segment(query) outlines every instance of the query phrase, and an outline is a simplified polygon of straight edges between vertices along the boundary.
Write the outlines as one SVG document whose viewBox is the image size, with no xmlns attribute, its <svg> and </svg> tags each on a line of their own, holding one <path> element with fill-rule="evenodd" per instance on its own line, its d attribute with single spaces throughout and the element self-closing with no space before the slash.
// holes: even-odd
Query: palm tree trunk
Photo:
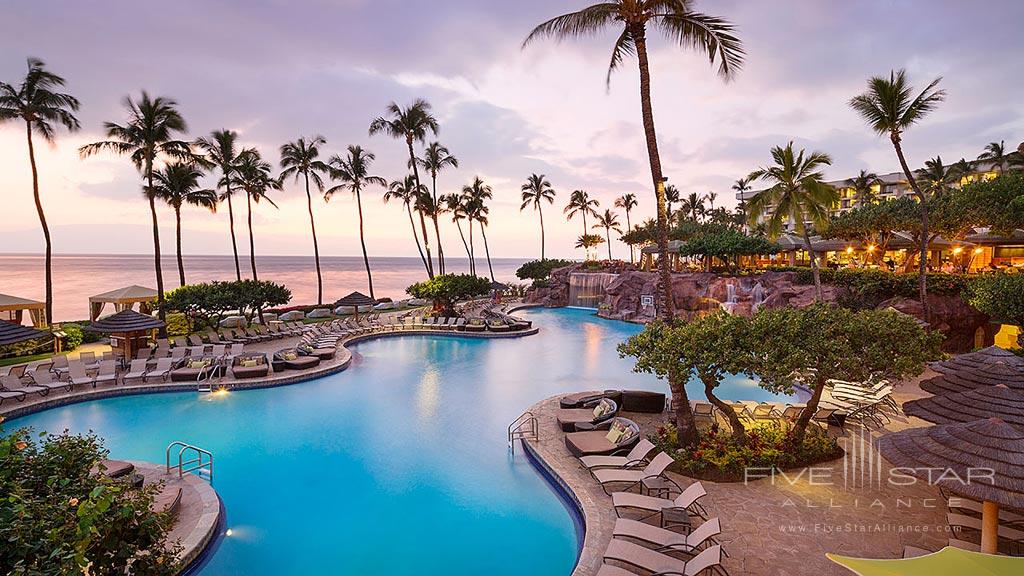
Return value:
<svg viewBox="0 0 1024 576">
<path fill-rule="evenodd" d="M 439 231 L 438 214 L 439 205 L 438 205 L 436 189 L 436 172 L 431 172 L 432 180 L 433 212 L 432 217 L 438 249 L 438 268 L 441 275 L 445 274 L 445 267 L 444 254 Z"/>
<path fill-rule="evenodd" d="M 459 220 L 455 220 L 458 230 L 468 257 L 472 264 L 472 257 L 470 248 L 467 242 L 464 234 Z"/>
<path fill-rule="evenodd" d="M 822 299 L 822 290 L 820 276 L 820 272 L 816 257 L 813 251 L 809 235 L 805 227 L 804 229 L 803 236 L 805 247 L 809 255 L 810 262 L 812 271 L 812 275 L 815 288 L 815 300 L 820 302 Z"/>
<path fill-rule="evenodd" d="M 930 321 L 930 309 L 927 298 L 927 264 L 929 213 L 927 198 L 921 191 L 907 163 L 902 150 L 900 136 L 895 133 L 891 135 L 891 140 L 905 175 L 920 203 L 921 213 L 921 239 L 919 247 L 918 285 L 923 315 L 926 322 Z"/>
<path fill-rule="evenodd" d="M 52 290 L 52 246 L 50 233 L 40 198 L 37 167 L 34 155 L 34 148 L 31 121 L 26 121 L 26 130 L 30 163 L 32 175 L 33 195 L 37 213 L 44 236 L 45 244 L 44 272 L 45 278 L 45 317 L 42 323 L 47 324 L 53 321 L 52 308 L 53 301 Z"/>
<path fill-rule="evenodd" d="M 147 194 L 151 211 L 151 215 L 153 231 L 155 272 L 156 278 L 158 297 L 157 296 L 158 316 L 161 321 L 165 321 L 166 316 L 166 312 L 164 308 L 164 292 L 161 261 L 161 254 L 158 221 L 157 213 L 155 203 L 155 198 L 152 192 L 153 188 L 152 160 L 147 162 L 147 181 L 148 183 Z M 159 332 L 161 337 L 166 337 L 166 327 L 162 327 Z"/>
<path fill-rule="evenodd" d="M 480 228 L 484 243 L 486 257 L 490 276 L 492 282 L 496 282 L 494 275 L 490 257 L 488 244 L 486 236 L 486 226 L 481 223 Z"/>
<path fill-rule="evenodd" d="M 307 197 L 307 204 L 311 227 L 313 241 L 315 265 L 317 276 L 317 304 L 322 306 L 322 299 L 323 289 L 321 269 L 319 259 L 318 243 L 317 239 L 310 191 L 309 188 L 308 171 L 305 175 L 305 186 Z"/>
<path fill-rule="evenodd" d="M 251 194 L 247 193 L 247 214 L 250 250 L 250 262 L 253 279 L 254 281 L 258 281 L 257 270 L 255 258 L 254 237 L 252 223 L 252 209 Z"/>
<path fill-rule="evenodd" d="M 537 206 L 540 220 L 542 248 L 541 261 L 545 260 L 545 231 L 542 208 L 539 202 Z"/>
<path fill-rule="evenodd" d="M 234 227 L 234 221 L 230 183 L 228 182 L 226 192 L 227 200 L 229 208 L 229 225 L 234 261 L 236 272 L 236 280 L 241 281 L 241 277 L 239 259 L 236 239 Z"/>
<path fill-rule="evenodd" d="M 174 206 L 176 226 L 176 255 L 179 277 L 180 286 L 185 286 L 186 282 L 182 256 L 181 241 L 182 236 L 181 231 L 181 227 L 180 206 Z"/>
<path fill-rule="evenodd" d="M 612 260 L 612 256 L 610 238 L 610 228 L 606 227 L 606 240 L 608 251 L 608 260 L 610 261 Z"/>
<path fill-rule="evenodd" d="M 375 300 L 371 270 L 368 258 L 364 234 L 364 225 L 362 208 L 361 203 L 361 196 L 358 190 L 356 190 L 357 205 L 359 220 L 360 239 L 364 262 L 367 274 L 369 293 L 370 297 Z"/>
<path fill-rule="evenodd" d="M 423 216 L 422 212 L 418 211 L 420 215 L 421 224 L 423 235 L 423 248 L 425 252 L 428 276 L 431 280 L 434 276 L 433 263 L 431 254 Z M 413 140 L 411 136 L 407 136 L 406 140 L 410 159 L 410 163 L 413 169 L 416 186 L 416 194 L 419 195 L 421 188 L 421 182 L 418 172 L 418 168 L 413 147 Z"/>
<path fill-rule="evenodd" d="M 473 232 L 473 220 L 471 217 L 469 220 L 469 240 L 470 262 L 470 273 L 475 276 L 476 275 L 475 262 L 475 252 Z"/>
<path fill-rule="evenodd" d="M 643 122 L 651 172 L 657 203 L 658 245 L 660 254 L 659 267 L 661 286 L 661 298 L 660 317 L 667 322 L 672 322 L 674 318 L 674 304 L 672 294 L 672 283 L 668 250 L 668 224 L 664 183 L 657 142 L 650 91 L 650 72 L 646 45 L 644 24 L 630 26 L 630 32 L 635 42 L 640 75 L 640 93 Z M 685 387 L 687 375 L 680 375 L 676 369 L 669 369 L 669 384 L 672 395 L 672 406 L 676 416 L 678 438 L 681 446 L 693 445 L 698 439 L 698 434 Z"/>
<path fill-rule="evenodd" d="M 406 202 L 406 206 L 412 232 L 421 260 L 425 267 L 429 276 L 430 270 L 427 259 L 424 255 L 422 248 L 419 241 L 415 225 L 412 214 L 411 205 Z"/>
<path fill-rule="evenodd" d="M 627 233 L 632 230 L 630 220 L 630 211 L 626 210 L 627 229 Z M 634 262 L 634 249 L 633 244 L 629 244 L 630 254 L 630 263 L 633 264 Z"/>
<path fill-rule="evenodd" d="M 426 257 L 428 264 L 428 276 L 432 279 L 434 276 L 433 261 L 430 253 L 429 242 L 429 237 L 425 223 L 426 220 L 422 211 L 417 210 L 420 222 L 424 248 L 426 253 Z"/>
</svg>

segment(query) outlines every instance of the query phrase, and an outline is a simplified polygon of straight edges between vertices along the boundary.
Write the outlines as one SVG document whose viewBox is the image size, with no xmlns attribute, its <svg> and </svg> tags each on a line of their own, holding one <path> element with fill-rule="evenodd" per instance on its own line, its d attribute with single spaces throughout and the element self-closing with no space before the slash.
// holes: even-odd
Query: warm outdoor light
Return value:
<svg viewBox="0 0 1024 576">
<path fill-rule="evenodd" d="M 867 248 L 868 253 L 869 252 L 873 252 L 876 248 L 877 247 L 873 245 L 869 245 Z"/>
<path fill-rule="evenodd" d="M 983 249 L 979 247 L 974 250 L 974 254 L 981 254 L 983 251 Z"/>
<path fill-rule="evenodd" d="M 846 250 L 847 254 L 852 254 L 854 250 L 853 247 L 847 247 Z"/>
<path fill-rule="evenodd" d="M 958 246 L 959 247 L 954 248 L 953 251 L 954 254 L 957 255 L 961 254 L 963 252 L 963 248 Z"/>
</svg>

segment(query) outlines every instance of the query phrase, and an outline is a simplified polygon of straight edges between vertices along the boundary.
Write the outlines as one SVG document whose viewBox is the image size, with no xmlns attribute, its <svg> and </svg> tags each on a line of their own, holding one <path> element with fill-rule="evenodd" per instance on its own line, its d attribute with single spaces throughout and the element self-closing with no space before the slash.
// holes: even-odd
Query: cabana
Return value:
<svg viewBox="0 0 1024 576">
<path fill-rule="evenodd" d="M 89 297 L 90 320 L 95 320 L 99 318 L 105 305 L 109 303 L 114 305 L 115 312 L 133 308 L 134 304 L 140 304 L 139 311 L 143 314 L 148 314 L 152 312 L 152 308 L 150 304 L 158 298 L 157 291 L 152 289 L 136 285 L 133 285 Z"/>
<path fill-rule="evenodd" d="M 359 316 L 359 308 L 362 307 L 367 306 L 371 307 L 376 304 L 375 300 L 357 291 L 351 293 L 337 301 L 335 304 L 336 308 L 345 307 L 351 307 L 357 320 Z"/>
<path fill-rule="evenodd" d="M 154 317 L 136 312 L 130 309 L 125 309 L 115 314 L 91 323 L 85 329 L 91 331 L 111 335 L 111 347 L 119 349 L 125 361 L 134 358 L 136 351 L 149 345 L 149 339 L 153 331 L 165 326 L 164 322 Z"/>
<path fill-rule="evenodd" d="M 39 328 L 46 327 L 48 322 L 45 311 L 45 303 L 4 294 L 0 294 L 0 319 L 7 320 L 15 324 L 22 324 L 23 312 L 28 309 L 34 327 Z"/>
</svg>

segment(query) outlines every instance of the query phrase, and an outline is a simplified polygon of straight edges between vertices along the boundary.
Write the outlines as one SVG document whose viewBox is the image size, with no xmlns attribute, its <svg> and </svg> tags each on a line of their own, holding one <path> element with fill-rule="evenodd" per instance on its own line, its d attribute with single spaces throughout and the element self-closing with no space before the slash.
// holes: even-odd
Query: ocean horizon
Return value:
<svg viewBox="0 0 1024 576">
<path fill-rule="evenodd" d="M 53 322 L 88 319 L 88 298 L 93 295 L 130 285 L 138 285 L 156 288 L 152 254 L 73 254 L 53 254 Z M 313 256 L 256 256 L 258 278 L 286 285 L 292 292 L 291 305 L 316 304 L 316 274 Z M 45 295 L 43 254 L 0 254 L 0 293 L 42 301 Z M 405 288 L 428 277 L 420 257 L 369 257 L 370 261 L 376 298 L 389 297 L 396 300 L 408 297 Z M 326 306 L 352 291 L 368 292 L 367 278 L 362 256 L 320 256 Z M 183 255 L 187 283 L 234 280 L 236 276 L 232 255 Z M 514 271 L 529 258 L 491 258 L 495 279 L 505 283 L 519 283 Z M 165 292 L 178 287 L 179 281 L 176 258 L 166 254 L 161 257 Z M 469 273 L 469 258 L 445 258 L 446 271 L 452 273 Z M 248 255 L 239 255 L 242 279 L 251 278 Z M 489 276 L 486 259 L 476 258 L 477 275 L 484 277 Z M 113 312 L 108 306 L 104 314 Z"/>
</svg>

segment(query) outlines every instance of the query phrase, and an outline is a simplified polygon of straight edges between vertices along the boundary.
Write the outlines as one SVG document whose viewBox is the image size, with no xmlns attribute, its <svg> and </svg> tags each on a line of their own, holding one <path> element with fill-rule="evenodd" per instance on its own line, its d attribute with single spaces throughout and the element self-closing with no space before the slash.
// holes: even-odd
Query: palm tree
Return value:
<svg viewBox="0 0 1024 576">
<path fill-rule="evenodd" d="M 931 198 L 936 198 L 951 190 L 960 179 L 962 169 L 955 164 L 951 166 L 944 165 L 940 155 L 925 162 L 925 167 L 915 172 L 923 191 Z"/>
<path fill-rule="evenodd" d="M 423 99 L 417 99 L 409 106 L 404 109 L 393 102 L 387 106 L 387 117 L 379 117 L 370 123 L 369 132 L 371 136 L 377 133 L 383 132 L 396 139 L 404 139 L 407 145 L 409 156 L 409 163 L 413 171 L 415 190 L 419 193 L 421 186 L 415 152 L 413 146 L 414 142 L 424 142 L 428 132 L 436 135 L 439 129 L 438 121 L 431 113 L 431 105 Z M 423 230 L 424 249 L 426 253 L 426 263 L 429 279 L 434 277 L 432 260 L 430 249 L 422 214 L 420 214 L 421 226 Z"/>
<path fill-rule="evenodd" d="M 241 281 L 241 276 L 237 245 L 234 227 L 234 219 L 232 201 L 233 192 L 232 184 L 235 174 L 235 165 L 238 155 L 236 150 L 238 135 L 235 131 L 223 129 L 211 132 L 210 136 L 198 138 L 194 143 L 195 147 L 204 152 L 207 162 L 218 167 L 222 175 L 218 182 L 218 187 L 223 187 L 224 191 L 219 196 L 220 201 L 227 201 L 229 212 L 229 226 L 237 281 Z"/>
<path fill-rule="evenodd" d="M 463 187 L 462 193 L 465 198 L 466 213 L 470 224 L 470 249 L 472 254 L 472 245 L 473 239 L 472 224 L 475 219 L 480 225 L 481 233 L 483 238 L 488 267 L 492 282 L 495 281 L 485 229 L 488 223 L 487 215 L 490 209 L 486 206 L 486 201 L 492 198 L 492 188 L 485 184 L 480 177 L 476 176 L 471 184 Z"/>
<path fill-rule="evenodd" d="M 745 223 L 747 219 L 747 205 L 746 192 L 751 190 L 749 178 L 740 178 L 735 181 L 731 188 L 739 194 L 740 198 L 738 205 L 738 208 Z"/>
<path fill-rule="evenodd" d="M 438 174 L 447 167 L 458 168 L 458 161 L 446 147 L 437 142 L 432 142 L 425 148 L 423 158 L 416 161 L 430 174 L 432 182 L 432 197 L 434 209 L 433 221 L 438 249 L 438 265 L 440 274 L 445 274 L 444 254 L 439 231 L 438 214 L 440 207 L 436 183 Z"/>
<path fill-rule="evenodd" d="M 371 270 L 368 258 L 364 233 L 364 221 L 361 200 L 361 190 L 368 185 L 387 186 L 387 181 L 382 177 L 369 175 L 370 166 L 375 159 L 375 155 L 357 145 L 350 145 L 347 149 L 347 155 L 344 159 L 336 154 L 329 159 L 329 165 L 331 169 L 331 178 L 341 183 L 327 190 L 325 194 L 325 201 L 329 201 L 336 192 L 347 190 L 356 198 L 359 220 L 360 241 L 367 275 L 370 298 L 375 299 Z"/>
<path fill-rule="evenodd" d="M 567 220 L 571 220 L 576 214 L 582 215 L 584 235 L 588 234 L 588 228 L 586 222 L 586 218 L 588 214 L 595 216 L 597 215 L 596 207 L 599 207 L 599 201 L 595 199 L 591 199 L 586 191 L 582 190 L 574 190 L 570 196 L 570 200 L 562 212 L 567 215 Z"/>
<path fill-rule="evenodd" d="M 978 156 L 977 160 L 987 160 L 992 162 L 1001 174 L 1004 170 L 1006 159 L 1006 154 L 1005 141 L 1001 140 L 998 142 L 991 142 L 985 146 L 984 151 Z"/>
<path fill-rule="evenodd" d="M 322 175 L 327 175 L 330 171 L 328 165 L 319 159 L 319 147 L 326 144 L 326 140 L 321 136 L 314 136 L 308 141 L 302 137 L 281 146 L 280 151 L 281 158 L 280 165 L 283 170 L 280 175 L 281 181 L 292 176 L 297 183 L 300 177 L 304 179 L 308 211 L 313 241 L 315 265 L 317 276 L 317 305 L 322 304 L 323 288 L 318 246 L 310 188 L 310 180 L 312 180 L 318 191 L 322 193 L 324 188 Z"/>
<path fill-rule="evenodd" d="M 616 199 L 614 203 L 615 207 L 621 208 L 625 210 L 627 227 L 627 232 L 632 230 L 630 219 L 631 210 L 637 206 L 637 202 L 636 195 L 632 193 L 627 193 Z M 629 244 L 630 252 L 630 264 L 634 263 L 634 248 L 633 244 Z"/>
<path fill-rule="evenodd" d="M 258 280 L 257 269 L 255 258 L 254 238 L 252 222 L 252 202 L 259 203 L 264 200 L 276 208 L 278 207 L 268 195 L 269 190 L 279 190 L 283 188 L 282 180 L 272 176 L 272 165 L 264 160 L 256 149 L 249 148 L 242 150 L 238 157 L 235 167 L 235 183 L 238 187 L 246 192 L 247 206 L 247 219 L 250 249 L 250 262 L 253 280 Z"/>
<path fill-rule="evenodd" d="M 755 221 L 762 216 L 766 217 L 767 230 L 770 237 L 775 238 L 781 233 L 787 220 L 793 222 L 795 232 L 803 238 L 806 251 L 810 258 L 817 300 L 821 300 L 822 294 L 819 267 L 811 245 L 809 222 L 820 232 L 827 226 L 830 208 L 839 198 L 835 189 L 824 183 L 821 168 L 830 165 L 832 161 L 828 154 L 814 151 L 805 155 L 804 149 L 795 154 L 791 141 L 786 147 L 774 147 L 771 151 L 774 165 L 756 170 L 749 175 L 750 180 L 762 180 L 772 184 L 770 188 L 756 194 L 749 203 L 750 221 Z M 772 211 L 767 213 L 771 205 Z"/>
<path fill-rule="evenodd" d="M 609 209 L 606 209 L 603 214 L 596 215 L 597 223 L 593 224 L 593 228 L 604 228 L 606 232 L 606 239 L 608 246 L 608 259 L 612 260 L 611 244 L 610 237 L 610 231 L 614 229 L 621 234 L 620 224 L 617 219 L 617 215 Z"/>
<path fill-rule="evenodd" d="M 154 191 L 154 165 L 159 156 L 166 156 L 182 160 L 194 159 L 188 143 L 175 139 L 175 134 L 187 132 L 187 125 L 177 108 L 177 104 L 174 100 L 164 97 L 151 98 L 144 90 L 137 102 L 130 97 L 124 98 L 124 104 L 128 111 L 129 121 L 123 125 L 105 121 L 104 126 L 108 140 L 82 146 L 79 151 L 83 158 L 106 150 L 122 155 L 128 155 L 137 169 L 141 171 L 146 184 L 144 192 L 150 206 L 153 234 L 155 270 L 158 296 L 158 313 L 161 320 L 165 319 L 163 281 L 161 261 L 159 230 Z"/>
<path fill-rule="evenodd" d="M 391 182 L 383 197 L 384 202 L 387 203 L 393 200 L 400 200 L 406 209 L 408 214 L 413 236 L 421 259 L 429 276 L 430 272 L 430 267 L 427 259 L 420 244 L 412 214 L 412 206 L 416 201 L 419 195 L 419 189 L 422 187 L 417 186 L 415 179 L 413 175 L 407 175 L 404 180 L 398 180 Z"/>
<path fill-rule="evenodd" d="M 665 187 L 666 213 L 666 218 L 669 223 L 671 223 L 673 214 L 673 205 L 681 202 L 681 194 L 677 187 L 670 184 Z"/>
<path fill-rule="evenodd" d="M 851 179 L 851 188 L 853 189 L 856 201 L 858 206 L 863 207 L 867 206 L 874 202 L 875 194 L 873 186 L 878 183 L 878 177 L 875 173 L 862 169 L 857 176 Z"/>
<path fill-rule="evenodd" d="M 545 260 L 545 233 L 542 209 L 542 203 L 545 199 L 549 204 L 553 204 L 556 193 L 551 186 L 551 184 L 543 174 L 540 175 L 533 173 L 521 187 L 521 211 L 532 205 L 539 215 L 541 235 L 541 260 Z"/>
<path fill-rule="evenodd" d="M 10 84 L 0 82 L 0 123 L 19 119 L 25 121 L 29 160 L 32 176 L 33 196 L 45 243 L 45 308 L 46 322 L 53 321 L 52 304 L 52 247 L 51 238 L 40 196 L 38 172 L 34 152 L 33 133 L 52 145 L 55 137 L 54 123 L 59 123 L 72 133 L 80 128 L 79 122 L 73 113 L 79 109 L 79 101 L 71 95 L 55 91 L 66 85 L 64 78 L 46 70 L 44 62 L 31 57 L 27 61 L 28 71 L 25 78 L 17 88 Z"/>
<path fill-rule="evenodd" d="M 218 198 L 215 191 L 207 189 L 201 189 L 199 180 L 204 174 L 195 164 L 186 162 L 176 162 L 167 165 L 153 174 L 155 183 L 153 192 L 156 197 L 164 201 L 173 208 L 175 214 L 176 234 L 176 253 L 179 276 L 180 286 L 186 285 L 181 246 L 181 207 L 185 204 L 207 208 L 212 212 L 216 212 Z"/>
<path fill-rule="evenodd" d="M 713 192 L 714 191 L 710 191 L 703 197 L 709 204 L 709 212 L 714 212 L 715 208 L 714 203 L 717 198 L 717 193 Z"/>
<path fill-rule="evenodd" d="M 933 111 L 945 98 L 945 91 L 936 88 L 942 78 L 937 78 L 916 96 L 912 97 L 913 88 L 906 79 L 905 70 L 890 72 L 890 78 L 872 77 L 865 92 L 851 99 L 850 104 L 879 136 L 888 135 L 908 183 L 921 204 L 920 210 L 922 229 L 919 259 L 918 282 L 920 300 L 925 318 L 929 316 L 926 280 L 928 240 L 928 198 L 917 182 L 905 158 L 902 147 L 902 134 L 910 127 Z"/>
<path fill-rule="evenodd" d="M 691 193 L 682 201 L 682 205 L 686 208 L 683 211 L 684 216 L 687 216 L 691 218 L 693 222 L 699 222 L 701 217 L 706 211 L 704 204 L 705 199 L 696 193 Z"/>
<path fill-rule="evenodd" d="M 456 224 L 469 260 L 469 269 L 471 274 L 475 275 L 475 263 L 473 260 L 472 252 L 461 227 L 461 220 L 468 218 L 466 211 L 465 199 L 461 194 L 451 193 L 450 194 L 442 196 L 441 200 L 448 212 L 452 214 L 452 219 Z"/>
</svg>

